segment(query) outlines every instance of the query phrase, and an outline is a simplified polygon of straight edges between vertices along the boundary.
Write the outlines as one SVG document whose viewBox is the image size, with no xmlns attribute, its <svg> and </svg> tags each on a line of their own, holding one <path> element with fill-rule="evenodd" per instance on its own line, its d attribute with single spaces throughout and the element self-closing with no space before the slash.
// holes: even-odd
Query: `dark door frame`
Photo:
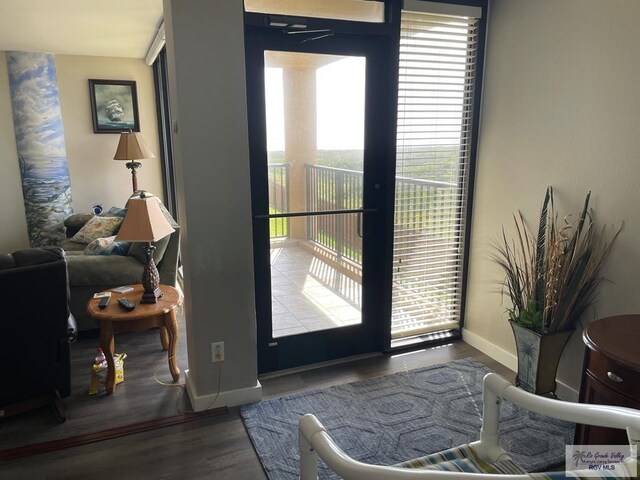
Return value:
<svg viewBox="0 0 640 480">
<path fill-rule="evenodd" d="M 336 34 L 361 35 L 381 38 L 388 46 L 387 63 L 389 88 L 392 93 L 387 100 L 386 107 L 393 121 L 384 133 L 390 143 L 387 147 L 386 182 L 381 203 L 384 207 L 380 212 L 380 221 L 387 226 L 380 239 L 384 246 L 380 251 L 384 253 L 380 259 L 383 285 L 378 289 L 380 296 L 380 311 L 383 318 L 379 325 L 381 342 L 380 351 L 390 353 L 423 348 L 460 338 L 465 321 L 469 262 L 471 247 L 470 243 L 472 223 L 473 203 L 475 192 L 475 177 L 481 101 L 488 8 L 488 0 L 429 0 L 440 3 L 475 6 L 482 8 L 482 17 L 479 22 L 478 47 L 476 63 L 475 88 L 471 133 L 472 137 L 469 164 L 468 194 L 465 212 L 467 218 L 464 235 L 463 269 L 461 287 L 460 329 L 450 335 L 431 334 L 416 338 L 415 342 L 397 347 L 391 348 L 391 285 L 393 262 L 393 215 L 395 203 L 395 184 L 397 101 L 400 29 L 400 20 L 403 0 L 385 0 L 385 23 L 379 24 L 312 18 L 297 19 L 307 23 L 308 29 L 330 28 Z M 270 15 L 245 12 L 245 32 L 256 30 L 267 30 Z M 260 292 L 256 282 L 256 302 L 265 291 Z M 251 124 L 253 112 L 249 108 L 249 123 Z M 247 66 L 251 60 L 251 55 L 247 51 Z M 271 294 L 268 288 L 265 294 Z"/>
<path fill-rule="evenodd" d="M 384 331 L 390 311 L 390 265 L 392 246 L 388 245 L 389 235 L 384 235 L 392 224 L 393 186 L 388 173 L 395 162 L 395 93 L 397 89 L 395 76 L 389 67 L 392 63 L 392 54 L 386 36 L 354 35 L 335 33 L 331 39 L 300 43 L 301 38 L 285 34 L 281 29 L 247 26 L 245 30 L 245 47 L 247 71 L 247 90 L 251 167 L 252 207 L 254 218 L 254 255 L 258 348 L 258 371 L 262 373 L 354 355 L 384 351 Z M 267 165 L 264 84 L 264 50 L 276 50 L 343 55 L 367 56 L 366 88 L 365 149 L 365 166 L 363 176 L 363 208 L 376 211 L 363 214 L 363 273 L 362 324 L 274 339 L 271 330 L 271 290 L 269 244 Z"/>
<path fill-rule="evenodd" d="M 172 124 L 170 108 L 166 46 L 161 51 L 153 64 L 153 73 L 156 97 L 156 107 L 158 123 L 158 130 L 160 149 L 159 155 L 163 181 L 163 190 L 166 207 L 174 219 L 178 220 L 177 197 L 176 190 L 175 169 L 171 128 Z"/>
</svg>

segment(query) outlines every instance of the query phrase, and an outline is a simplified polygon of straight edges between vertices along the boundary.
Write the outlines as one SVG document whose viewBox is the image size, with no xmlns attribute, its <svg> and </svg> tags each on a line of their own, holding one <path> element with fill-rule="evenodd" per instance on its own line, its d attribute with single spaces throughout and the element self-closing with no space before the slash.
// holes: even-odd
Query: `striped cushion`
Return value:
<svg viewBox="0 0 640 480">
<path fill-rule="evenodd" d="M 495 463 L 488 463 L 482 460 L 470 445 L 467 444 L 439 452 L 395 465 L 395 467 L 434 470 L 475 473 L 504 474 L 527 474 L 518 464 L 509 458 Z"/>
</svg>

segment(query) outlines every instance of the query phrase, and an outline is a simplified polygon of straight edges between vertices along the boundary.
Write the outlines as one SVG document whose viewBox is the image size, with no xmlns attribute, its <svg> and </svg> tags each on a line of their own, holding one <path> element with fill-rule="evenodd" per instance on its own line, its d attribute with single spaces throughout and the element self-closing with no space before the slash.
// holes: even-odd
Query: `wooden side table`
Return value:
<svg viewBox="0 0 640 480">
<path fill-rule="evenodd" d="M 609 405 L 640 409 L 640 315 L 622 315 L 602 319 L 588 325 L 583 334 L 583 339 L 587 347 L 580 396 L 580 403 Z M 625 445 L 628 441 L 626 431 L 592 426 L 578 425 L 576 429 L 575 445 Z"/>
<path fill-rule="evenodd" d="M 155 304 L 139 304 L 144 290 L 141 284 L 131 285 L 134 290 L 123 294 L 113 292 L 109 303 L 105 309 L 98 309 L 99 299 L 90 299 L 87 305 L 87 313 L 99 322 L 100 328 L 100 341 L 108 366 L 106 383 L 105 387 L 108 394 L 112 394 L 115 389 L 114 333 L 139 332 L 156 327 L 160 327 L 160 338 L 163 349 L 168 351 L 168 363 L 173 380 L 178 381 L 180 374 L 175 358 L 178 339 L 178 328 L 176 318 L 177 308 L 181 302 L 181 296 L 175 288 L 165 285 L 159 285 L 163 295 Z M 136 304 L 136 308 L 131 311 L 127 311 L 116 301 L 123 296 Z"/>
</svg>

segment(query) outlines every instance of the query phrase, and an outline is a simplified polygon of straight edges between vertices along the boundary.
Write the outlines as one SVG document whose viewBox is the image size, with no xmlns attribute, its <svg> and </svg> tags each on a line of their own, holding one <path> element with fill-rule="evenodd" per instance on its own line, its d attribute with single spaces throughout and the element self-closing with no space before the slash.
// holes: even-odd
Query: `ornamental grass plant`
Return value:
<svg viewBox="0 0 640 480">
<path fill-rule="evenodd" d="M 578 217 L 572 214 L 560 218 L 555 210 L 552 187 L 547 187 L 540 215 L 537 235 L 533 236 L 521 212 L 514 214 L 515 234 L 511 239 L 507 234 L 503 225 L 501 238 L 495 242 L 493 258 L 504 272 L 505 278 L 501 283 L 501 294 L 509 297 L 512 307 L 507 309 L 510 320 L 539 334 L 548 334 L 573 330 L 581 317 L 596 301 L 600 284 L 604 279 L 602 275 L 603 267 L 623 226 L 611 233 L 607 227 L 596 225 L 593 213 L 589 208 L 590 192 L 586 195 L 583 208 Z"/>
</svg>

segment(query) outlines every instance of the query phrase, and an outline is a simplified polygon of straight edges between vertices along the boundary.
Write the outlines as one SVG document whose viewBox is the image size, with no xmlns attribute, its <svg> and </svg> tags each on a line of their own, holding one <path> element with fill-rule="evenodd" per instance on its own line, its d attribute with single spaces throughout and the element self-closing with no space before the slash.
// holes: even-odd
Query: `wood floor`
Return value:
<svg viewBox="0 0 640 480">
<path fill-rule="evenodd" d="M 245 431 L 237 408 L 231 408 L 228 414 L 198 421 L 46 454 L 0 463 L 0 479 L 30 480 L 43 479 L 93 479 L 117 479 L 240 480 L 267 479 Z M 276 377 L 261 379 L 265 399 L 307 390 L 321 388 L 468 357 L 472 357 L 513 381 L 514 373 L 472 347 L 460 341 L 455 343 L 420 351 L 392 356 L 379 356 L 342 364 Z"/>
<path fill-rule="evenodd" d="M 116 352 L 128 354 L 124 363 L 125 381 L 117 386 L 115 394 L 110 397 L 103 393 L 92 396 L 88 395 L 92 364 L 100 341 L 96 335 L 86 336 L 71 345 L 71 395 L 63 400 L 68 421 L 60 425 L 50 408 L 44 408 L 21 415 L 4 419 L 0 423 L 0 450 L 8 449 L 36 443 L 53 441 L 80 435 L 84 435 L 122 426 L 174 416 L 191 409 L 188 399 L 179 388 L 161 385 L 155 379 L 170 384 L 174 384 L 167 365 L 167 353 L 161 349 L 158 329 L 138 333 L 117 334 L 115 340 Z M 181 322 L 177 358 L 177 362 L 182 372 L 187 368 L 187 354 L 184 322 Z M 179 383 L 185 383 L 183 373 Z"/>
</svg>

